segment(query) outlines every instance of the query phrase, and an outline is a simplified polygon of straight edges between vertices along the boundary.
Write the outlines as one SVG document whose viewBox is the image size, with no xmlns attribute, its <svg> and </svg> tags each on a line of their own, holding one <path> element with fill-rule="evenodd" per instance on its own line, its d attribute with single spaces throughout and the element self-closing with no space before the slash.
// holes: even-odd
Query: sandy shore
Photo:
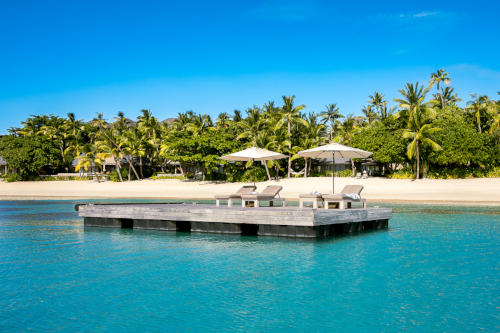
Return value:
<svg viewBox="0 0 500 333">
<path fill-rule="evenodd" d="M 213 199 L 214 195 L 234 192 L 243 184 L 239 183 L 222 183 L 191 181 L 170 180 L 146 180 L 120 183 L 106 182 L 99 183 L 92 181 L 61 181 L 0 183 L 0 199 L 67 199 L 90 198 L 178 198 Z M 369 201 L 377 202 L 398 202 L 403 201 L 437 203 L 462 203 L 500 205 L 500 178 L 469 179 L 451 180 L 402 180 L 379 178 L 360 179 L 348 178 L 335 178 L 336 191 L 340 191 L 346 184 L 359 184 L 365 187 L 361 195 Z M 314 190 L 324 193 L 330 192 L 332 184 L 331 178 L 299 178 L 257 183 L 258 189 L 262 189 L 268 184 L 278 184 L 284 187 L 281 196 L 291 200 L 297 199 L 300 193 L 307 193 Z"/>
</svg>

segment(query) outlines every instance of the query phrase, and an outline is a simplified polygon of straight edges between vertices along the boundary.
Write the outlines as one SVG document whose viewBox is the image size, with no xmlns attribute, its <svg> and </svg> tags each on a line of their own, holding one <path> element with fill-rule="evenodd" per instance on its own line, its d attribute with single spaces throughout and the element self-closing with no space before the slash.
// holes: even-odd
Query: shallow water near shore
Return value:
<svg viewBox="0 0 500 333">
<path fill-rule="evenodd" d="M 500 331 L 500 207 L 483 207 L 395 205 L 389 229 L 312 241 L 280 238 L 92 228 L 85 228 L 73 208 L 74 201 L 0 201 L 0 331 L 181 331 L 281 331 L 412 332 L 455 332 Z"/>
</svg>

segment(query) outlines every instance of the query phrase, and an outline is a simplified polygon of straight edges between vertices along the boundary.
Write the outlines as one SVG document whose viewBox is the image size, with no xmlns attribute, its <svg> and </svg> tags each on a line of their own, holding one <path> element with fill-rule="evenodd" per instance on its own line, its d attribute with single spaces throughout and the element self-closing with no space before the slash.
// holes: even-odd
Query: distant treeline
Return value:
<svg viewBox="0 0 500 333">
<path fill-rule="evenodd" d="M 261 106 L 254 106 L 243 112 L 236 110 L 231 114 L 222 111 L 213 122 L 210 116 L 189 111 L 180 114 L 174 119 L 160 121 L 148 110 L 142 110 L 141 115 L 133 122 L 120 111 L 112 121 L 105 120 L 101 114 L 87 122 L 77 120 L 71 112 L 65 118 L 51 115 L 33 116 L 25 120 L 20 128 L 10 128 L 9 134 L 0 138 L 0 156 L 8 163 L 10 170 L 23 180 L 42 174 L 71 171 L 73 158 L 80 158 L 76 169 L 100 168 L 107 156 L 116 158 L 116 178 L 122 181 L 126 173 L 139 180 L 156 172 L 165 172 L 172 168 L 172 160 L 183 175 L 188 170 L 201 170 L 204 178 L 213 179 L 217 177 L 233 181 L 247 179 L 248 171 L 240 164 L 229 164 L 218 157 L 254 145 L 287 154 L 292 159 L 273 161 L 258 167 L 258 177 L 291 176 L 293 170 L 305 170 L 306 177 L 310 171 L 311 162 L 295 156 L 298 151 L 334 141 L 373 152 L 374 159 L 393 177 L 410 176 L 446 177 L 499 176 L 500 154 L 500 101 L 483 95 L 471 95 L 464 109 L 456 104 L 461 100 L 450 85 L 449 74 L 442 70 L 432 73 L 428 84 L 407 83 L 392 107 L 380 92 L 374 92 L 368 99 L 368 104 L 361 110 L 364 116 L 343 115 L 336 104 L 328 104 L 322 112 L 307 112 L 306 105 L 296 105 L 295 96 L 283 96 L 280 106 L 271 101 Z M 225 163 L 224 174 L 215 173 Z"/>
</svg>

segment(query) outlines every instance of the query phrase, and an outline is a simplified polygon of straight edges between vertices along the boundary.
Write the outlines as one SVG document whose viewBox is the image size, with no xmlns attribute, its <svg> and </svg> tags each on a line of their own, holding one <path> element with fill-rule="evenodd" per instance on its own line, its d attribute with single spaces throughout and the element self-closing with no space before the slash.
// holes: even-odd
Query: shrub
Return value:
<svg viewBox="0 0 500 333">
<path fill-rule="evenodd" d="M 415 175 L 410 168 L 403 168 L 405 169 L 398 170 L 393 173 L 388 175 L 387 177 L 391 179 L 414 179 L 415 177 Z"/>
<path fill-rule="evenodd" d="M 5 178 L 7 182 L 12 182 L 21 181 L 22 179 L 22 177 L 20 175 L 16 174 L 7 174 Z"/>
<path fill-rule="evenodd" d="M 246 170 L 242 176 L 240 181 L 242 182 L 246 182 L 261 181 L 266 181 L 267 179 L 267 175 L 264 169 L 262 168 L 250 168 Z"/>
</svg>

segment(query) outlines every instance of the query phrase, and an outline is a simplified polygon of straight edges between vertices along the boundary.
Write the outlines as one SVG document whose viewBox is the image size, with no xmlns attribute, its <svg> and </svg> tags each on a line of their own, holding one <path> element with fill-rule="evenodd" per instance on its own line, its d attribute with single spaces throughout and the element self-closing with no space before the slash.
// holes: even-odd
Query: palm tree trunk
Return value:
<svg viewBox="0 0 500 333">
<path fill-rule="evenodd" d="M 305 162 L 304 173 L 304 178 L 307 178 L 308 176 L 307 172 L 308 170 L 308 163 L 307 163 L 308 161 L 306 157 L 304 158 Z"/>
<path fill-rule="evenodd" d="M 121 183 L 122 181 L 123 183 L 123 179 L 121 173 L 120 164 L 116 157 L 115 158 L 115 166 Z"/>
<path fill-rule="evenodd" d="M 482 131 L 480 121 L 480 114 L 481 113 L 477 112 L 477 116 L 476 117 L 478 126 L 478 130 L 480 134 Z"/>
<path fill-rule="evenodd" d="M 128 181 L 132 180 L 131 179 L 131 169 L 129 164 L 128 169 Z"/>
<path fill-rule="evenodd" d="M 416 160 L 417 158 L 416 165 L 416 179 L 419 179 L 420 171 L 420 164 L 419 147 L 419 141 L 416 141 Z"/>
<path fill-rule="evenodd" d="M 143 173 L 143 163 L 142 156 L 139 156 L 139 159 L 140 163 L 139 161 L 141 179 L 143 179 L 144 178 Z"/>
<path fill-rule="evenodd" d="M 353 177 L 354 177 L 356 173 L 356 170 L 354 161 L 351 157 L 352 176 Z"/>
<path fill-rule="evenodd" d="M 277 165 L 275 165 L 275 179 L 278 180 L 279 174 L 279 166 Z"/>
<path fill-rule="evenodd" d="M 266 162 L 266 161 L 263 161 L 263 163 L 265 167 L 266 172 L 269 182 L 271 179 L 270 173 Z"/>
<path fill-rule="evenodd" d="M 140 180 L 141 179 L 138 174 L 134 166 L 133 165 L 132 159 L 130 157 L 126 156 L 125 157 L 129 165 L 129 171 L 130 173 L 130 168 L 131 168 L 135 175 L 138 180 Z"/>
<path fill-rule="evenodd" d="M 184 171 L 181 163 L 179 163 L 179 167 L 181 174 L 181 175 L 184 180 Z"/>
<path fill-rule="evenodd" d="M 292 149 L 291 140 L 291 128 L 290 119 L 288 119 L 288 131 L 289 145 L 288 144 L 289 151 L 290 156 L 291 154 L 291 147 Z M 291 155 L 288 159 L 288 173 L 287 177 L 290 178 L 291 176 Z"/>
</svg>

